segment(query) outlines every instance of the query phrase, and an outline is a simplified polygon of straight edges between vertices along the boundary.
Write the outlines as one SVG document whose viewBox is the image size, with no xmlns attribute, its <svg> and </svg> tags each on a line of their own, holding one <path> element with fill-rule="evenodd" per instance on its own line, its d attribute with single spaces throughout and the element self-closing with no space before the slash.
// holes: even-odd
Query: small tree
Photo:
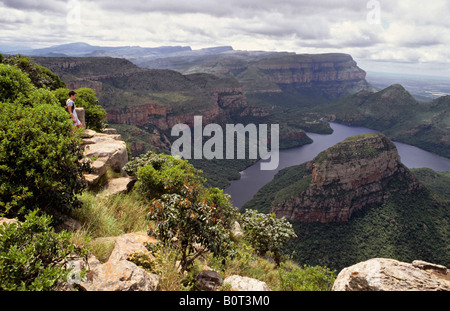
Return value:
<svg viewBox="0 0 450 311">
<path fill-rule="evenodd" d="M 241 224 L 247 239 L 259 254 L 263 255 L 270 251 L 274 254 L 274 258 L 279 266 L 281 259 L 281 251 L 283 246 L 289 239 L 297 237 L 292 226 L 285 218 L 277 219 L 275 214 L 263 214 L 253 210 L 248 210 L 242 215 Z"/>
<path fill-rule="evenodd" d="M 181 194 L 165 194 L 159 199 L 153 200 L 151 204 L 147 219 L 155 221 L 156 225 L 156 229 L 148 234 L 154 233 L 163 243 L 175 243 L 181 256 L 181 266 L 184 270 L 188 270 L 195 259 L 209 250 L 215 256 L 221 256 L 226 257 L 233 250 L 230 230 L 224 227 L 224 223 L 213 204 L 209 205 L 206 198 L 201 201 L 197 185 L 189 186 L 185 184 L 182 189 Z"/>
</svg>

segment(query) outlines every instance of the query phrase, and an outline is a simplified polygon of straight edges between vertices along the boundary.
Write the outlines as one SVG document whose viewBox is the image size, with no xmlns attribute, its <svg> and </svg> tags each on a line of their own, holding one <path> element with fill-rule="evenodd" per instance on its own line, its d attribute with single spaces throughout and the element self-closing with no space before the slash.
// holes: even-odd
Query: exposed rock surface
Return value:
<svg viewBox="0 0 450 311">
<path fill-rule="evenodd" d="M 271 291 L 270 289 L 265 282 L 260 281 L 252 278 L 240 276 L 238 275 L 233 275 L 226 278 L 225 278 L 224 282 L 226 285 L 226 283 L 230 284 L 233 291 Z"/>
<path fill-rule="evenodd" d="M 391 259 L 375 258 L 352 266 L 344 269 L 340 272 L 332 288 L 333 291 L 450 291 L 450 276 L 446 267 L 423 262 L 424 261 L 416 261 L 411 264 Z"/>
<path fill-rule="evenodd" d="M 380 204 L 385 202 L 393 192 L 404 192 L 409 193 L 419 190 L 422 186 L 413 175 L 401 162 L 395 146 L 388 138 L 381 134 L 366 134 L 351 137 L 322 152 L 312 161 L 307 164 L 307 168 L 311 171 L 311 180 L 306 189 L 284 200 L 280 203 L 272 205 L 271 210 L 279 217 L 284 216 L 292 221 L 313 222 L 338 222 L 347 221 L 355 211 L 371 204 Z"/>
<path fill-rule="evenodd" d="M 156 241 L 143 232 L 141 233 L 135 233 L 127 234 L 117 237 L 115 242 L 115 246 L 107 262 L 102 264 L 92 256 L 88 261 L 90 270 L 88 270 L 87 277 L 78 284 L 82 290 L 91 291 L 155 291 L 160 289 L 160 276 L 148 272 L 127 259 L 133 254 L 140 254 L 149 256 L 149 259 L 152 255 L 145 249 L 144 243 L 153 243 Z M 85 265 L 83 261 L 80 262 Z"/>
</svg>

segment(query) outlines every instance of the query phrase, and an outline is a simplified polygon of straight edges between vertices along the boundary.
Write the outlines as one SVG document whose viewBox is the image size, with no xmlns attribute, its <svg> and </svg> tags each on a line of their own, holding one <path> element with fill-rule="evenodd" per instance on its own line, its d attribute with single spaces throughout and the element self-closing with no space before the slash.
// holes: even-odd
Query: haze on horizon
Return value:
<svg viewBox="0 0 450 311">
<path fill-rule="evenodd" d="M 285 51 L 300 53 L 348 53 L 357 61 L 359 66 L 367 71 L 426 75 L 450 77 L 450 55 L 447 48 L 450 44 L 450 1 L 444 0 L 423 1 L 415 0 L 388 1 L 384 0 L 280 0 L 276 2 L 265 0 L 230 0 L 226 1 L 206 0 L 181 1 L 177 0 L 131 0 L 127 1 L 109 0 L 50 0 L 46 1 L 26 0 L 0 0 L 0 52 L 19 47 L 40 48 L 75 42 L 85 42 L 92 45 L 109 46 L 139 46 L 146 47 L 169 46 L 190 46 L 194 49 L 227 45 L 239 50 Z"/>
</svg>

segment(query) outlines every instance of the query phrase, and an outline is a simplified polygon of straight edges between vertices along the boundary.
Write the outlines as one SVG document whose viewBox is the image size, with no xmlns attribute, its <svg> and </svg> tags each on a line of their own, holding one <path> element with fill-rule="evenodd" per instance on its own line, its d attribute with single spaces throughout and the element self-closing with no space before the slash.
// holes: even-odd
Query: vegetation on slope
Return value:
<svg viewBox="0 0 450 311">
<path fill-rule="evenodd" d="M 448 194 L 448 178 L 447 173 L 437 173 L 433 171 L 420 169 L 413 171 L 421 181 L 439 194 L 427 189 L 414 194 L 394 194 L 389 201 L 381 205 L 368 206 L 354 214 L 348 222 L 342 223 L 293 223 L 294 229 L 299 238 L 289 241 L 284 252 L 293 253 L 293 259 L 300 264 L 327 266 L 338 271 L 343 268 L 374 257 L 386 257 L 408 262 L 419 259 L 449 266 L 448 248 L 450 242 L 448 229 L 450 221 L 449 211 L 450 207 L 450 201 L 443 196 Z M 254 209 L 268 214 L 271 204 L 281 197 L 289 197 L 301 192 L 303 183 L 307 184 L 311 173 L 306 170 L 306 164 L 283 169 L 249 201 L 243 206 L 243 210 L 248 209 Z"/>
<path fill-rule="evenodd" d="M 132 260 L 162 277 L 164 290 L 195 290 L 194 275 L 206 264 L 220 272 L 224 277 L 234 274 L 255 277 L 267 282 L 273 290 L 329 290 L 336 276 L 334 271 L 319 267 L 301 267 L 281 256 L 280 247 L 292 234 L 292 227 L 287 223 L 273 219 L 268 223 L 261 217 L 241 218 L 230 202 L 228 197 L 219 189 L 206 187 L 201 172 L 185 161 L 162 154 L 148 154 L 129 163 L 127 169 L 130 174 L 135 174 L 138 180 L 134 191 L 127 195 L 118 195 L 101 199 L 81 188 L 60 188 L 63 184 L 67 187 L 72 187 L 81 181 L 79 134 L 53 93 L 47 89 L 34 89 L 27 75 L 14 66 L 0 65 L 1 86 L 8 90 L 1 99 L 0 128 L 0 168 L 2 172 L 0 213 L 9 216 L 18 216 L 23 223 L 3 225 L 0 229 L 0 290 L 54 290 L 61 282 L 66 280 L 70 272 L 66 265 L 73 255 L 86 256 L 88 250 L 95 253 L 102 261 L 108 258 L 112 245 L 110 238 L 125 233 L 145 230 L 150 223 L 154 235 L 161 240 L 161 248 L 153 250 L 157 262 L 149 265 L 138 258 Z M 57 217 L 64 211 L 83 224 L 80 229 L 72 233 L 64 231 L 56 233 L 52 226 L 56 223 L 52 217 Z M 231 227 L 235 220 L 242 220 L 246 232 L 242 238 L 234 238 L 231 234 Z M 183 267 L 189 271 L 188 275 L 179 272 L 176 265 L 181 256 Z M 206 248 L 200 254 L 191 246 L 194 241 Z M 277 265 L 260 256 L 276 257 Z M 269 233 L 278 232 L 280 227 L 286 233 L 282 236 Z M 34 139 L 26 144 L 20 143 L 29 136 Z M 33 112 L 41 119 L 35 120 L 29 115 Z M 66 141 L 76 149 L 64 148 Z M 65 199 L 63 206 L 59 199 Z M 261 235 L 265 231 L 270 235 Z"/>
</svg>

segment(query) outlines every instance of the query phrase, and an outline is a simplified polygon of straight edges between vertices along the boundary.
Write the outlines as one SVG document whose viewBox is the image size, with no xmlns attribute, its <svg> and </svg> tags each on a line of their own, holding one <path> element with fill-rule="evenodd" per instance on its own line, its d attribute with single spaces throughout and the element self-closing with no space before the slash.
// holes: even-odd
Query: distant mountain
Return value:
<svg viewBox="0 0 450 311">
<path fill-rule="evenodd" d="M 73 43 L 51 46 L 51 47 L 36 49 L 12 49 L 8 51 L 3 51 L 6 53 L 15 54 L 19 53 L 24 55 L 31 56 L 50 57 L 63 55 L 69 57 L 78 57 L 101 56 L 119 57 L 128 58 L 153 55 L 165 55 L 183 52 L 188 52 L 193 50 L 188 46 L 164 46 L 152 48 L 146 48 L 138 46 L 119 46 L 113 47 L 95 46 L 80 42 Z"/>
</svg>

